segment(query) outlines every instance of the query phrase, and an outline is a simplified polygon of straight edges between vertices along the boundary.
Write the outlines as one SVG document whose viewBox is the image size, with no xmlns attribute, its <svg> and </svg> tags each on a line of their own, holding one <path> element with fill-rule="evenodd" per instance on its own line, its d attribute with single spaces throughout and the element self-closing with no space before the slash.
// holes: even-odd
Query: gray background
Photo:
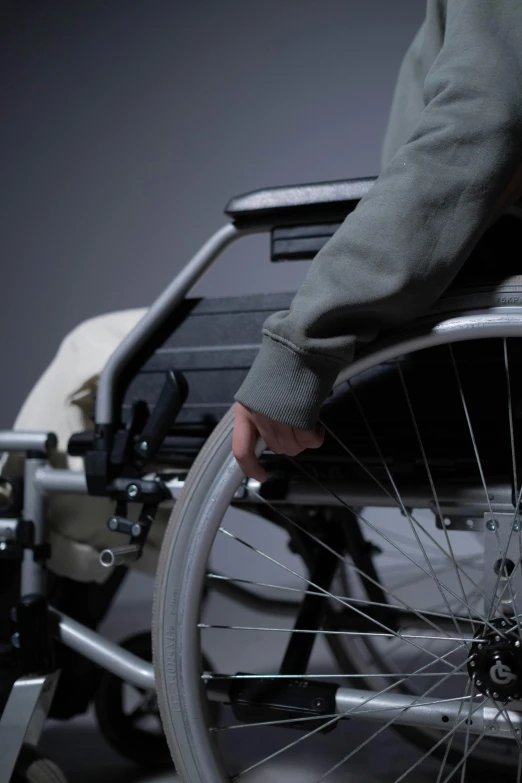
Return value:
<svg viewBox="0 0 522 783">
<path fill-rule="evenodd" d="M 26 394 L 51 359 L 61 338 L 82 319 L 112 310 L 147 305 L 223 221 L 223 208 L 232 196 L 265 186 L 375 175 L 379 170 L 380 148 L 399 63 L 423 16 L 425 0 L 77 0 L 66 2 L 18 0 L 3 6 L 0 57 L 2 121 L 0 128 L 2 302 L 0 309 L 0 331 L 3 341 L 3 382 L 0 387 L 0 427 L 9 427 Z M 209 296 L 297 289 L 307 264 L 270 265 L 266 238 L 254 237 L 235 245 L 194 291 Z M 136 769 L 105 748 L 90 721 L 48 727 L 44 744 L 75 783 L 96 778 L 128 783 L 142 779 Z M 113 639 L 148 626 L 150 615 L 151 580 L 133 574 L 104 627 Z M 364 780 L 392 780 L 395 757 L 410 752 L 393 737 L 364 759 Z"/>
<path fill-rule="evenodd" d="M 374 175 L 379 171 L 380 147 L 399 63 L 424 14 L 424 0 L 96 0 L 67 2 L 18 0 L 3 4 L 0 56 L 1 111 L 0 164 L 2 197 L 0 243 L 2 290 L 0 322 L 3 350 L 3 381 L 0 387 L 0 427 L 9 427 L 25 395 L 52 357 L 61 338 L 82 319 L 108 311 L 148 304 L 223 220 L 222 210 L 232 196 L 264 186 Z M 236 245 L 198 286 L 197 294 L 216 295 L 296 289 L 306 269 L 304 264 L 271 265 L 267 258 L 267 239 L 256 236 Z"/>
</svg>

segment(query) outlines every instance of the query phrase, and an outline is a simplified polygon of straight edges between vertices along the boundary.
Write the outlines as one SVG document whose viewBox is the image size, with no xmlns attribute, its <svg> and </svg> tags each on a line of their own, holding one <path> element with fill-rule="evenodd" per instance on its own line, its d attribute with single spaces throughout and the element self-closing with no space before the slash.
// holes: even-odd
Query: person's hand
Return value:
<svg viewBox="0 0 522 783">
<path fill-rule="evenodd" d="M 325 431 L 319 427 L 314 431 L 303 430 L 275 421 L 264 415 L 254 412 L 236 401 L 235 408 L 235 417 L 232 447 L 234 456 L 245 475 L 261 482 L 266 481 L 266 471 L 259 465 L 255 452 L 255 446 L 258 435 L 264 440 L 270 450 L 277 454 L 285 454 L 289 456 L 295 456 L 308 448 L 318 448 L 323 444 Z"/>
</svg>

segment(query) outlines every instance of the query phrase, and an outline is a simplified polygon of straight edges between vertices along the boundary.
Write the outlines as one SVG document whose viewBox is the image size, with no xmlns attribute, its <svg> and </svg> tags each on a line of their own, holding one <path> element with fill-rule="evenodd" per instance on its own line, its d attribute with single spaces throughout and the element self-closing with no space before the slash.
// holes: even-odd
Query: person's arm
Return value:
<svg viewBox="0 0 522 783">
<path fill-rule="evenodd" d="M 426 310 L 442 293 L 460 269 L 519 173 L 522 162 L 522 2 L 518 0 L 447 0 L 444 46 L 425 79 L 425 106 L 415 131 L 384 169 L 372 189 L 317 256 L 289 310 L 272 315 L 264 324 L 262 347 L 235 399 L 251 410 L 293 427 L 314 430 L 320 408 L 341 369 L 351 361 L 356 340 L 369 338 L 409 320 Z"/>
</svg>

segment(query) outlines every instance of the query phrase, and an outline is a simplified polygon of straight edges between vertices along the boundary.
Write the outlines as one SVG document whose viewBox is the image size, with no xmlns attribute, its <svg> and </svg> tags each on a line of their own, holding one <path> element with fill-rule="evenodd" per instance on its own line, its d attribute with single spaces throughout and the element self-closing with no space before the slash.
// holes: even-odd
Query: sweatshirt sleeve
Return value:
<svg viewBox="0 0 522 783">
<path fill-rule="evenodd" d="M 415 130 L 386 166 L 372 188 L 314 260 L 288 311 L 275 313 L 264 324 L 261 350 L 235 399 L 254 410 L 298 428 L 314 429 L 320 408 L 341 369 L 352 361 L 355 341 L 369 339 L 410 320 L 425 311 L 452 281 L 501 203 L 522 164 L 522 3 L 518 0 L 447 0 L 444 38 L 441 49 L 424 81 L 424 107 Z"/>
</svg>

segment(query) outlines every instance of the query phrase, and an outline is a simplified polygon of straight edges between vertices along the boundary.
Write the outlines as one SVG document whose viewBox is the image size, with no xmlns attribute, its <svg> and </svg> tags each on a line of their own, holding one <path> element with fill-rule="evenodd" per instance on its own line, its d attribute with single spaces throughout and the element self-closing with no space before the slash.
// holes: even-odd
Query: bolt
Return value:
<svg viewBox="0 0 522 783">
<path fill-rule="evenodd" d="M 497 521 L 493 519 L 488 520 L 488 521 L 486 525 L 487 529 L 491 531 L 495 531 L 497 529 L 498 525 Z"/>
<path fill-rule="evenodd" d="M 321 698 L 317 698 L 313 700 L 312 705 L 313 709 L 319 710 L 319 709 L 323 708 L 324 704 L 324 700 Z"/>
<path fill-rule="evenodd" d="M 148 442 L 145 440 L 143 440 L 139 445 L 140 450 L 145 454 L 148 452 L 149 446 Z"/>
<path fill-rule="evenodd" d="M 475 661 L 470 661 L 470 665 L 471 667 L 475 667 L 476 665 Z"/>
<path fill-rule="evenodd" d="M 493 692 L 492 696 L 493 696 L 494 699 L 498 699 L 499 698 L 499 694 L 497 692 Z"/>
<path fill-rule="evenodd" d="M 20 647 L 20 635 L 17 631 L 17 633 L 13 634 L 11 638 L 11 642 L 13 647 L 18 648 Z"/>
<path fill-rule="evenodd" d="M 518 727 L 515 728 L 515 733 L 519 735 L 521 734 L 521 729 Z"/>
<path fill-rule="evenodd" d="M 501 636 L 497 635 L 495 637 L 495 642 L 499 642 L 500 641 L 500 637 Z"/>
<path fill-rule="evenodd" d="M 482 681 L 480 680 L 476 680 L 476 684 L 478 687 L 482 686 Z"/>
<path fill-rule="evenodd" d="M 478 646 L 478 649 L 481 650 L 483 649 L 483 645 L 481 642 Z"/>
<path fill-rule="evenodd" d="M 498 725 L 496 724 L 492 724 L 489 726 L 489 730 L 493 733 L 497 733 L 498 731 Z"/>
<path fill-rule="evenodd" d="M 501 621 L 501 626 L 504 627 L 506 626 L 506 621 L 504 620 Z"/>
<path fill-rule="evenodd" d="M 127 488 L 126 493 L 129 498 L 134 499 L 138 497 L 139 493 L 139 487 L 135 484 L 130 484 Z"/>
<path fill-rule="evenodd" d="M 516 640 L 515 643 L 515 647 L 520 647 L 521 644 L 520 640 Z"/>
<path fill-rule="evenodd" d="M 515 532 L 519 532 L 519 527 L 518 523 L 514 523 L 513 527 L 513 531 Z"/>
<path fill-rule="evenodd" d="M 141 533 L 141 526 L 139 523 L 135 523 L 132 525 L 131 532 L 132 536 L 135 537 L 139 536 Z"/>
<path fill-rule="evenodd" d="M 109 520 L 108 525 L 109 529 L 112 531 L 116 531 L 118 528 L 118 519 L 114 517 Z"/>
</svg>

